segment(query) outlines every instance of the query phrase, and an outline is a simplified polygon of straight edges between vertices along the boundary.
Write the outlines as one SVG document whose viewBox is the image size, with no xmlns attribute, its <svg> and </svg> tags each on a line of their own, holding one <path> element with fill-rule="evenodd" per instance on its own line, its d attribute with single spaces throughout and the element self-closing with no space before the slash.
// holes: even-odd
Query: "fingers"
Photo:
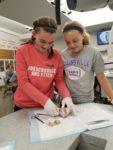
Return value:
<svg viewBox="0 0 113 150">
<path fill-rule="evenodd" d="M 70 114 L 71 110 L 71 109 L 67 107 L 63 107 L 59 109 L 59 115 L 63 117 L 64 118 L 68 116 Z"/>
<path fill-rule="evenodd" d="M 107 95 L 107 101 L 110 102 L 111 102 L 111 100 Z"/>
<path fill-rule="evenodd" d="M 113 103 L 113 99 L 112 99 L 107 96 L 107 101 L 111 103 L 112 105 Z"/>
<path fill-rule="evenodd" d="M 60 107 L 62 108 L 67 107 L 67 103 L 64 101 L 63 100 Z"/>
<path fill-rule="evenodd" d="M 61 106 L 61 108 L 59 108 L 49 99 L 46 103 L 44 107 L 45 111 L 51 116 L 58 116 L 59 115 L 63 117 L 67 117 L 68 115 L 72 113 L 74 115 L 78 114 L 76 113 L 79 112 L 78 106 L 77 106 L 74 104 L 73 104 L 71 100 L 68 100 L 64 101 L 63 99 Z"/>
<path fill-rule="evenodd" d="M 51 109 L 48 113 L 52 116 L 58 116 L 59 114 L 59 108 L 56 106 L 52 108 Z"/>
<path fill-rule="evenodd" d="M 48 101 L 45 103 L 44 108 L 47 113 L 51 116 L 58 116 L 59 114 L 59 109 L 49 98 Z"/>
<path fill-rule="evenodd" d="M 47 113 L 48 114 L 51 116 L 58 116 L 59 114 L 59 110 L 55 108 L 56 109 L 46 110 L 45 110 Z"/>
<path fill-rule="evenodd" d="M 67 114 L 68 116 L 71 112 L 73 115 L 78 115 L 76 114 L 80 111 L 79 110 L 78 106 L 77 106 L 71 102 L 67 101 L 62 101 L 62 106 L 60 107 L 65 108 L 66 112 L 67 110 Z M 66 116 L 65 111 L 63 110 L 61 110 L 60 115 L 62 116 Z"/>
<path fill-rule="evenodd" d="M 54 116 L 58 116 L 59 114 L 59 109 L 56 105 L 55 108 L 56 106 Z"/>
</svg>

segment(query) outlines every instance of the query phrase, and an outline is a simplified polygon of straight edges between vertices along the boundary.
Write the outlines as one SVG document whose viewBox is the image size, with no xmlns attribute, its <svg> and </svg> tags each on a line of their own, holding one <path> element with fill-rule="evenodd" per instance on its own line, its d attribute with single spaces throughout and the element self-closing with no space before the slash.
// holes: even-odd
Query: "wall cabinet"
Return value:
<svg viewBox="0 0 113 150">
<path fill-rule="evenodd" d="M 12 65 L 14 69 L 15 72 L 15 60 L 13 59 L 0 59 L 0 72 L 5 72 L 6 70 L 7 63 L 8 65 L 9 63 L 12 64 Z"/>
<path fill-rule="evenodd" d="M 8 63 L 12 64 L 12 65 L 14 69 L 15 72 L 15 55 L 16 51 L 12 50 L 10 50 L 0 49 L 0 86 L 3 86 L 4 84 L 4 78 L 7 64 L 10 64 Z"/>
<path fill-rule="evenodd" d="M 14 68 L 15 71 L 15 55 L 16 51 L 14 50 L 12 50 L 0 49 L 0 72 L 2 72 L 6 71 L 6 67 L 8 63 L 12 64 Z"/>
</svg>

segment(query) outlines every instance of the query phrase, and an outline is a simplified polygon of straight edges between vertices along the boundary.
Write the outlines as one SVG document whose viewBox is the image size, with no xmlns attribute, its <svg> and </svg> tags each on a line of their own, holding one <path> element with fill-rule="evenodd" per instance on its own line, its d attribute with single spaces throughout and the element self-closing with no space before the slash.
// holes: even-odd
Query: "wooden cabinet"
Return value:
<svg viewBox="0 0 113 150">
<path fill-rule="evenodd" d="M 4 61 L 2 60 L 0 60 L 0 72 L 4 72 Z"/>
<path fill-rule="evenodd" d="M 15 59 L 0 59 L 0 72 L 5 72 L 6 70 L 7 63 L 8 65 L 9 63 L 12 64 L 12 65 L 14 69 L 15 72 Z"/>
<path fill-rule="evenodd" d="M 2 72 L 6 71 L 6 67 L 8 63 L 12 64 L 14 67 L 14 71 L 15 69 L 15 55 L 16 51 L 14 50 L 12 50 L 0 49 L 0 72 Z"/>
<path fill-rule="evenodd" d="M 9 63 L 13 65 L 14 70 L 15 72 L 15 55 L 16 51 L 14 50 L 12 50 L 0 49 L 0 86 L 3 86 L 4 84 L 4 78 L 7 64 L 9 64 Z"/>
</svg>

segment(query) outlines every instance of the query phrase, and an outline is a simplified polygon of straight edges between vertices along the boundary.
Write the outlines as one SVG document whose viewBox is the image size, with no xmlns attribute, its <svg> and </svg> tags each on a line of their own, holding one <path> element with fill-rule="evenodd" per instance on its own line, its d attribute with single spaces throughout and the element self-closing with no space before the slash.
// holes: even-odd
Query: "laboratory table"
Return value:
<svg viewBox="0 0 113 150">
<path fill-rule="evenodd" d="M 28 116 L 28 112 L 32 110 L 33 109 L 24 109 L 17 112 L 15 112 L 4 117 L 0 118 L 0 143 L 10 141 L 15 140 L 15 150 L 113 150 L 113 126 L 108 127 L 90 131 L 88 131 L 81 133 L 73 135 L 66 136 L 61 138 L 48 141 L 32 143 L 30 141 L 30 124 Z M 113 107 L 111 104 L 109 107 Z"/>
</svg>

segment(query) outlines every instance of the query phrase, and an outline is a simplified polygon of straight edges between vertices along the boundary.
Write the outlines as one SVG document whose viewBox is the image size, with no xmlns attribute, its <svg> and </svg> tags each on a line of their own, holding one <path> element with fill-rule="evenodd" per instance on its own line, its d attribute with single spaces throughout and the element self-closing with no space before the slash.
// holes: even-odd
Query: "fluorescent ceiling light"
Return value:
<svg viewBox="0 0 113 150">
<path fill-rule="evenodd" d="M 108 7 L 98 9 L 91 11 L 84 12 L 72 11 L 73 12 L 69 15 L 66 16 L 68 17 L 72 20 L 78 21 L 85 26 L 90 26 L 100 24 L 109 22 L 113 22 L 113 11 L 107 6 Z"/>
<path fill-rule="evenodd" d="M 82 24 L 87 27 L 87 26 L 91 26 L 95 25 L 100 24 L 111 22 L 113 22 L 113 12 L 107 5 L 106 7 L 90 11 L 82 12 L 81 12 L 74 10 L 73 12 L 71 9 L 71 13 L 67 13 L 70 12 L 69 7 L 68 9 L 66 0 L 62 0 L 60 1 L 61 3 L 61 11 L 65 12 L 64 15 L 65 15 L 71 20 L 79 21 Z M 54 0 L 47 0 L 50 4 L 50 2 L 54 2 Z"/>
</svg>

